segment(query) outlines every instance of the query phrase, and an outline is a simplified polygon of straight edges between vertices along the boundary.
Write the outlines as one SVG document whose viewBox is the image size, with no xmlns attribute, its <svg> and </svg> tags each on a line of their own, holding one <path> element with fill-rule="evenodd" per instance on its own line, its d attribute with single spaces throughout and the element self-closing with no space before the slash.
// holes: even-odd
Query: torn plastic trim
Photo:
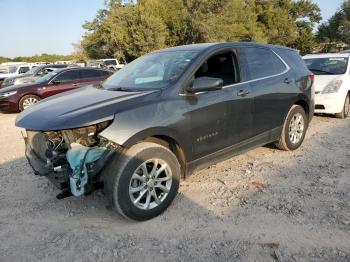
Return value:
<svg viewBox="0 0 350 262">
<path fill-rule="evenodd" d="M 91 165 L 100 159 L 105 157 L 108 153 L 108 149 L 104 147 L 97 147 L 93 148 L 87 147 L 77 143 L 72 143 L 69 149 L 66 154 L 68 163 L 73 171 L 72 175 L 70 177 L 70 185 L 71 193 L 75 196 L 80 196 L 85 194 L 87 190 L 86 186 L 92 178 L 89 179 L 89 176 L 98 174 L 98 170 L 95 170 Z"/>
</svg>

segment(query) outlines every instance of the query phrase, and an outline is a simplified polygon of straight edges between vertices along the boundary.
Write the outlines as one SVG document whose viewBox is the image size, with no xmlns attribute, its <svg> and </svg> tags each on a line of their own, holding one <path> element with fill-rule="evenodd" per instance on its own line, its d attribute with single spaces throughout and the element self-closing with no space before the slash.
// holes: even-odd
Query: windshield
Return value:
<svg viewBox="0 0 350 262">
<path fill-rule="evenodd" d="M 304 59 L 305 63 L 310 71 L 311 71 L 316 75 L 337 75 L 344 74 L 346 71 L 348 62 L 348 58 L 346 57 L 331 57 L 329 58 L 320 58 Z"/>
<path fill-rule="evenodd" d="M 35 81 L 35 82 L 40 84 L 41 83 L 47 82 L 48 81 L 58 73 L 54 71 L 51 72 L 40 78 Z"/>
<path fill-rule="evenodd" d="M 143 56 L 137 59 L 120 70 L 103 83 L 103 88 L 112 90 L 115 89 L 139 90 L 150 89 L 156 89 L 163 88 L 179 78 L 193 59 L 197 56 L 198 52 L 190 51 L 170 51 L 166 52 L 155 53 Z"/>
<path fill-rule="evenodd" d="M 35 66 L 31 68 L 26 74 L 29 75 L 35 75 L 45 66 Z"/>
</svg>

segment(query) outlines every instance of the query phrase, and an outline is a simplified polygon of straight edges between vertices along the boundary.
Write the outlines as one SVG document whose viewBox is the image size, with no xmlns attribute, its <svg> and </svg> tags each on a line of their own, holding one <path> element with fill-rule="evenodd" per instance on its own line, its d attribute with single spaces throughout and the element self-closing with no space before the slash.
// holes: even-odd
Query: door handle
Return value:
<svg viewBox="0 0 350 262">
<path fill-rule="evenodd" d="M 284 83 L 288 84 L 292 83 L 293 80 L 288 78 L 287 77 L 284 81 Z"/>
<path fill-rule="evenodd" d="M 75 83 L 77 84 L 72 84 L 73 87 L 79 87 L 81 85 L 79 84 Z"/>
<path fill-rule="evenodd" d="M 237 96 L 239 96 L 243 97 L 249 94 L 250 92 L 247 90 L 240 90 L 237 92 Z"/>
</svg>

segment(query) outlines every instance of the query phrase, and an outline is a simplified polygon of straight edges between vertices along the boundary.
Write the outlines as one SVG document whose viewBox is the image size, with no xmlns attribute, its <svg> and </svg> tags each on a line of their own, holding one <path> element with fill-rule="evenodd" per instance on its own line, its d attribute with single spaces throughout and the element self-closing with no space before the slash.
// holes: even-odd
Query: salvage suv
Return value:
<svg viewBox="0 0 350 262">
<path fill-rule="evenodd" d="M 97 86 L 90 86 L 58 95 L 40 102 L 19 115 L 16 121 L 17 126 L 26 129 L 24 133 L 27 159 L 37 175 L 46 176 L 63 191 L 56 196 L 60 199 L 71 195 L 78 196 L 103 188 L 114 209 L 127 218 L 140 221 L 156 217 L 169 206 L 177 194 L 180 180 L 194 171 L 208 166 L 249 149 L 271 143 L 284 150 L 296 150 L 302 143 L 314 112 L 313 89 L 313 74 L 309 71 L 296 51 L 285 47 L 250 43 L 216 43 L 183 46 L 161 50 L 143 56 L 132 62 Z"/>
</svg>

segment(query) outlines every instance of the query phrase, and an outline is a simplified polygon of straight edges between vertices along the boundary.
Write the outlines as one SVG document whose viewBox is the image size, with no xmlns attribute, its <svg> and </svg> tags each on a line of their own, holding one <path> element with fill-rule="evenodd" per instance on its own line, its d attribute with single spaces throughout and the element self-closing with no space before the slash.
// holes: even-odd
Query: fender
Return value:
<svg viewBox="0 0 350 262">
<path fill-rule="evenodd" d="M 106 139 L 124 147 L 128 148 L 140 141 L 145 139 L 149 137 L 160 136 L 166 136 L 171 138 L 178 143 L 178 144 L 184 151 L 185 155 L 189 155 L 191 151 L 191 144 L 186 142 L 186 138 L 188 138 L 188 134 L 186 137 L 186 130 L 182 130 L 184 132 L 174 131 L 179 129 L 173 124 L 174 118 L 160 118 L 163 120 L 161 122 L 155 123 L 157 121 L 152 121 L 145 115 L 154 113 L 151 111 L 142 111 L 143 117 L 135 119 L 135 112 L 127 112 L 116 115 L 112 124 L 100 133 L 99 136 L 103 137 Z"/>
</svg>

